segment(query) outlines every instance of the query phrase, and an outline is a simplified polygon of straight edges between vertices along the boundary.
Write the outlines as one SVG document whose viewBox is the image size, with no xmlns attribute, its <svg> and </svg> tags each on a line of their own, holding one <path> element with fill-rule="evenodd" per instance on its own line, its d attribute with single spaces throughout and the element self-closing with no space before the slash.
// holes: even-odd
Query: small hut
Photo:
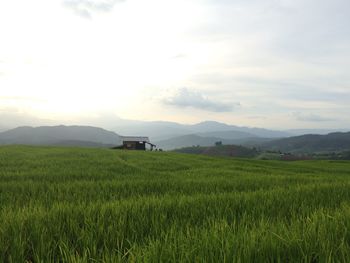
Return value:
<svg viewBox="0 0 350 263">
<path fill-rule="evenodd" d="M 123 145 L 123 149 L 132 150 L 146 150 L 146 145 L 147 143 L 150 147 L 151 152 L 155 146 L 156 147 L 157 146 L 151 143 L 148 137 L 130 136 L 124 136 L 123 138 L 122 136 Z"/>
</svg>

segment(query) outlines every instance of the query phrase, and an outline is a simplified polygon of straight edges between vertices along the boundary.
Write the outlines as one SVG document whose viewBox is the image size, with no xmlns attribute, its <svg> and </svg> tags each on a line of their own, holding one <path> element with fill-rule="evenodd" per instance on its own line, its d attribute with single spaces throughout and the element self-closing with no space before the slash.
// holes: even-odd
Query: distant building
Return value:
<svg viewBox="0 0 350 263">
<path fill-rule="evenodd" d="M 151 144 L 149 138 L 147 137 L 129 136 L 124 136 L 123 138 L 122 136 L 123 145 L 123 149 L 132 150 L 146 150 L 146 145 L 147 143 L 150 147 L 151 152 L 155 146 L 157 145 Z"/>
</svg>

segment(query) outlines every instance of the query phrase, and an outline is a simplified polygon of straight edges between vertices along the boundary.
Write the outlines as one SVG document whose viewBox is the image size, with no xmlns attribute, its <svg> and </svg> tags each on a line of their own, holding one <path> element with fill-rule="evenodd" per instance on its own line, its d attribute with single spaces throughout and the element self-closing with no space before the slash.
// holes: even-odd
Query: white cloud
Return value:
<svg viewBox="0 0 350 263">
<path fill-rule="evenodd" d="M 240 104 L 236 102 L 229 103 L 218 101 L 213 100 L 195 90 L 191 90 L 187 88 L 181 88 L 173 95 L 169 97 L 163 99 L 162 101 L 165 105 L 169 105 L 181 108 L 184 107 L 190 107 L 199 109 L 207 111 L 220 112 L 230 112 L 240 106 Z"/>
<path fill-rule="evenodd" d="M 117 3 L 125 1 L 126 0 L 64 0 L 63 3 L 64 6 L 71 9 L 78 15 L 85 18 L 91 18 L 94 13 L 99 12 L 110 12 Z"/>
<path fill-rule="evenodd" d="M 320 115 L 311 113 L 295 112 L 291 115 L 297 120 L 305 122 L 332 122 L 337 120 L 337 119 L 326 117 L 324 117 Z"/>
</svg>

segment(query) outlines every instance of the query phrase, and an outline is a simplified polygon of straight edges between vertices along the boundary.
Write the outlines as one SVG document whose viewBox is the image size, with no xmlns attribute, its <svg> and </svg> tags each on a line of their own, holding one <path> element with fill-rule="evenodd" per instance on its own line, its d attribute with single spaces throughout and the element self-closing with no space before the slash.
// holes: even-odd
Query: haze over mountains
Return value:
<svg viewBox="0 0 350 263">
<path fill-rule="evenodd" d="M 350 133 L 334 133 L 327 135 L 306 135 L 293 137 L 293 135 L 306 131 L 311 132 L 315 130 L 298 130 L 280 131 L 257 128 L 242 127 L 211 121 L 207 121 L 192 125 L 188 125 L 161 121 L 155 122 L 133 121 L 124 120 L 120 122 L 117 122 L 112 131 L 90 126 L 43 126 L 34 128 L 26 126 L 0 132 L 0 144 L 56 145 L 82 146 L 93 147 L 109 147 L 116 146 L 121 144 L 121 135 L 126 136 L 147 136 L 160 148 L 167 150 L 192 146 L 211 146 L 219 141 L 226 145 L 239 145 L 260 147 L 264 149 L 297 152 L 304 152 L 328 150 L 336 151 L 350 149 L 348 142 Z M 327 133 L 328 130 L 319 130 L 320 133 Z"/>
<path fill-rule="evenodd" d="M 120 134 L 137 135 L 143 134 L 149 136 L 152 141 L 160 141 L 179 136 L 193 134 L 206 135 L 202 137 L 219 137 L 224 136 L 225 139 L 237 139 L 249 137 L 255 137 L 278 138 L 291 136 L 292 134 L 283 131 L 279 131 L 257 128 L 242 127 L 213 121 L 207 121 L 196 124 L 190 125 L 181 124 L 173 122 L 166 122 L 160 121 L 154 122 L 132 121 L 130 122 L 126 121 L 113 127 L 112 130 Z M 223 135 L 226 132 L 228 134 Z"/>
<path fill-rule="evenodd" d="M 165 121 L 146 121 L 122 119 L 115 115 L 105 113 L 100 115 L 94 116 L 83 117 L 78 120 L 73 119 L 69 121 L 63 120 L 42 119 L 28 115 L 23 116 L 18 114 L 5 114 L 0 112 L 0 132 L 11 129 L 23 126 L 39 127 L 40 126 L 58 126 L 64 123 L 66 125 L 73 125 L 99 127 L 124 135 L 147 136 L 153 141 L 159 141 L 183 135 L 195 134 L 202 135 L 202 133 L 217 132 L 221 134 L 206 134 L 206 136 L 220 137 L 227 139 L 237 139 L 237 137 L 224 137 L 221 132 L 229 131 L 250 133 L 254 137 L 279 138 L 307 134 L 326 134 L 334 132 L 345 132 L 350 130 L 350 129 L 340 129 L 336 127 L 329 129 L 293 129 L 289 130 L 277 129 L 275 130 L 231 125 L 214 121 L 206 121 L 191 125 Z"/>
</svg>

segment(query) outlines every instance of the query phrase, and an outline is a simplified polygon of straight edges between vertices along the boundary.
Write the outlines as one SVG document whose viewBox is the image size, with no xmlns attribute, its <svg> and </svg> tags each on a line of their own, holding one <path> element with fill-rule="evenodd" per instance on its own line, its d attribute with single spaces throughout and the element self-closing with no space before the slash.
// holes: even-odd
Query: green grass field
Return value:
<svg viewBox="0 0 350 263">
<path fill-rule="evenodd" d="M 203 156 L 161 152 L 130 152 L 99 149 L 34 147 L 9 146 L 0 148 L 0 262 L 228 262 L 350 262 L 350 161 L 310 161 L 290 162 L 216 158 Z"/>
</svg>

